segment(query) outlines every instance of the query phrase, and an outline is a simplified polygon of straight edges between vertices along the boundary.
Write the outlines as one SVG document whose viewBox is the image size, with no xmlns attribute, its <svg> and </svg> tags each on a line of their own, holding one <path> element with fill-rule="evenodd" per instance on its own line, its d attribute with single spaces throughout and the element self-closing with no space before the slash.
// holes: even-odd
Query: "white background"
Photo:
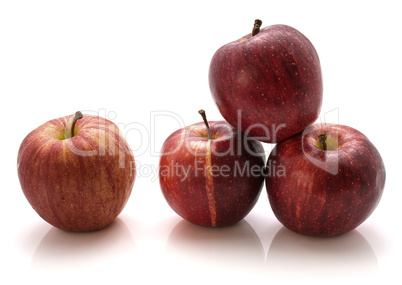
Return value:
<svg viewBox="0 0 402 285">
<path fill-rule="evenodd" d="M 1 229 L 0 245 L 1 279 L 32 284 L 88 283 L 112 284 L 161 282 L 188 284 L 206 283 L 273 284 L 268 282 L 318 282 L 352 284 L 362 280 L 372 283 L 400 277 L 401 235 L 400 146 L 400 112 L 402 51 L 400 5 L 395 1 L 325 1 L 277 1 L 78 1 L 0 1 L 0 35 L 1 157 L 0 172 L 2 185 L 0 193 Z M 211 97 L 208 84 L 208 67 L 214 52 L 221 46 L 250 33 L 255 18 L 263 19 L 263 25 L 286 24 L 294 27 L 306 35 L 316 47 L 321 60 L 324 83 L 324 98 L 320 120 L 352 126 L 367 135 L 382 154 L 388 174 L 383 197 L 377 209 L 365 223 L 350 233 L 333 239 L 318 239 L 300 236 L 283 229 L 272 213 L 264 187 L 259 202 L 246 219 L 233 227 L 221 229 L 206 229 L 184 222 L 169 208 L 162 195 L 154 172 L 158 164 L 158 151 L 167 136 L 180 127 L 202 121 L 197 111 L 204 107 L 210 121 L 222 119 Z M 98 232 L 83 234 L 67 233 L 56 229 L 44 222 L 29 205 L 20 188 L 16 168 L 17 153 L 20 143 L 29 132 L 48 120 L 72 114 L 78 110 L 95 113 L 111 119 L 122 128 L 140 166 L 131 197 L 124 211 L 110 227 Z M 266 144 L 267 153 L 273 148 Z"/>
</svg>

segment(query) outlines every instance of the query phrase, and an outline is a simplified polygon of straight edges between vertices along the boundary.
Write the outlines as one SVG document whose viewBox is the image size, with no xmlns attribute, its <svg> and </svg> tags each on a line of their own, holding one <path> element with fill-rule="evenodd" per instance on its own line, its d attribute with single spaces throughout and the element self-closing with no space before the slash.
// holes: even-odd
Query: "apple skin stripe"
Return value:
<svg viewBox="0 0 402 285">
<path fill-rule="evenodd" d="M 214 186 L 212 173 L 211 169 L 212 165 L 211 156 L 211 140 L 209 140 L 207 144 L 207 153 L 205 159 L 205 177 L 206 181 L 205 182 L 208 200 L 209 205 L 209 209 L 211 217 L 211 226 L 214 227 L 216 226 L 216 204 L 214 194 Z"/>
</svg>

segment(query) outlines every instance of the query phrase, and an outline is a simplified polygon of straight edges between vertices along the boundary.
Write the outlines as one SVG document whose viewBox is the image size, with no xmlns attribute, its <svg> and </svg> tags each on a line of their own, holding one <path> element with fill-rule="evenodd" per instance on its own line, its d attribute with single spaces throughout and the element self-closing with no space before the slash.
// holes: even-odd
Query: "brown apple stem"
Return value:
<svg viewBox="0 0 402 285">
<path fill-rule="evenodd" d="M 205 111 L 202 109 L 198 111 L 200 112 L 199 113 L 202 117 L 206 126 L 208 133 L 208 138 L 211 139 L 212 139 L 212 138 L 208 122 L 207 120 Z"/>
<path fill-rule="evenodd" d="M 75 115 L 72 122 L 71 133 L 71 137 L 75 136 L 74 135 L 74 130 L 76 123 L 78 120 L 83 118 L 83 114 L 79 111 L 78 110 L 75 114 Z"/>
<path fill-rule="evenodd" d="M 254 36 L 258 34 L 260 30 L 261 24 L 262 26 L 262 21 L 258 19 L 256 19 L 254 23 L 254 26 L 252 32 L 252 36 Z"/>
<path fill-rule="evenodd" d="M 327 135 L 325 133 L 321 133 L 318 137 L 320 145 L 321 144 L 323 148 L 323 150 L 327 150 L 327 143 L 326 145 Z"/>
</svg>

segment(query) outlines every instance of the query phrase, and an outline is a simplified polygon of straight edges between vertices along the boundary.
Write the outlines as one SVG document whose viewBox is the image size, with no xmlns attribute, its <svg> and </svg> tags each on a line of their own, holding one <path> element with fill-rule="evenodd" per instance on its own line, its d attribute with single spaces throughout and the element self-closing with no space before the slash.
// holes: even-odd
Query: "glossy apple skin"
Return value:
<svg viewBox="0 0 402 285">
<path fill-rule="evenodd" d="M 285 175 L 278 175 L 272 171 L 266 178 L 266 186 L 270 204 L 275 215 L 284 226 L 293 231 L 306 235 L 326 237 L 334 236 L 351 231 L 367 219 L 377 206 L 382 195 L 385 183 L 386 174 L 383 161 L 376 147 L 360 132 L 350 127 L 336 124 L 315 124 L 310 126 L 304 131 L 276 145 L 269 157 L 267 163 L 271 168 L 274 164 L 277 169 L 281 166 L 285 169 Z M 321 132 L 338 140 L 338 150 L 324 150 L 317 147 L 318 136 Z"/>
<path fill-rule="evenodd" d="M 127 143 L 115 124 L 110 121 L 96 116 L 85 115 L 82 119 L 78 120 L 75 127 L 75 136 L 65 139 L 64 132 L 71 132 L 72 115 L 52 120 L 40 126 L 27 135 L 20 146 L 17 164 L 19 180 L 24 194 L 33 208 L 45 221 L 58 228 L 68 231 L 91 231 L 100 229 L 111 223 L 123 209 L 130 195 L 135 179 L 135 168 L 134 157 Z"/>
<path fill-rule="evenodd" d="M 176 131 L 167 138 L 162 147 L 159 169 L 159 178 L 162 192 L 167 202 L 176 213 L 189 222 L 202 226 L 219 227 L 233 225 L 245 217 L 254 206 L 260 194 L 264 180 L 265 156 L 263 148 L 260 142 L 249 137 L 245 137 L 226 122 L 220 121 L 211 121 L 209 124 L 213 140 L 208 139 L 207 130 L 204 123 L 199 123 Z M 188 170 L 186 175 L 177 170 L 177 166 Z"/>
<path fill-rule="evenodd" d="M 323 85 L 319 57 L 312 43 L 302 34 L 294 28 L 284 25 L 274 25 L 262 29 L 256 36 L 248 35 L 238 40 L 225 45 L 218 49 L 211 60 L 209 72 L 209 84 L 212 95 L 223 117 L 233 126 L 240 129 L 246 134 L 264 142 L 273 143 L 279 142 L 303 130 L 317 119 L 322 103 Z"/>
</svg>

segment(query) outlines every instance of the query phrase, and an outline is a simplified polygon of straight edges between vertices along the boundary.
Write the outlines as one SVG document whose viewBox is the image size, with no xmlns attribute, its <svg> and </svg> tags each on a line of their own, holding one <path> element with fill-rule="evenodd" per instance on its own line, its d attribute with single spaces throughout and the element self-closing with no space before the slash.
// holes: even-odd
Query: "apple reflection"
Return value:
<svg viewBox="0 0 402 285">
<path fill-rule="evenodd" d="M 247 221 L 243 220 L 232 226 L 217 228 L 204 227 L 192 224 L 182 219 L 175 227 L 170 234 L 166 246 L 166 250 L 169 256 L 177 258 L 189 263 L 196 263 L 199 265 L 214 268 L 222 268 L 226 267 L 232 269 L 238 267 L 244 270 L 251 269 L 249 270 L 257 269 L 264 264 L 265 256 L 262 244 L 257 234 Z"/>
<path fill-rule="evenodd" d="M 369 278 L 377 273 L 378 269 L 378 264 L 376 256 L 371 246 L 365 238 L 356 229 L 350 232 L 336 237 L 328 238 L 320 238 L 301 235 L 282 227 L 277 233 L 273 239 L 267 255 L 267 269 L 272 274 L 278 277 L 291 279 L 328 277 L 331 279 L 361 277 Z"/>
<path fill-rule="evenodd" d="M 110 225 L 103 229 L 98 231 L 82 233 L 67 232 L 53 227 L 46 234 L 38 246 L 34 254 L 32 261 L 32 268 L 39 271 L 51 271 L 55 272 L 64 271 L 85 271 L 92 268 L 97 269 L 104 267 L 106 268 L 121 259 L 130 258 L 136 250 L 135 243 L 130 231 L 121 219 L 117 218 Z"/>
</svg>

